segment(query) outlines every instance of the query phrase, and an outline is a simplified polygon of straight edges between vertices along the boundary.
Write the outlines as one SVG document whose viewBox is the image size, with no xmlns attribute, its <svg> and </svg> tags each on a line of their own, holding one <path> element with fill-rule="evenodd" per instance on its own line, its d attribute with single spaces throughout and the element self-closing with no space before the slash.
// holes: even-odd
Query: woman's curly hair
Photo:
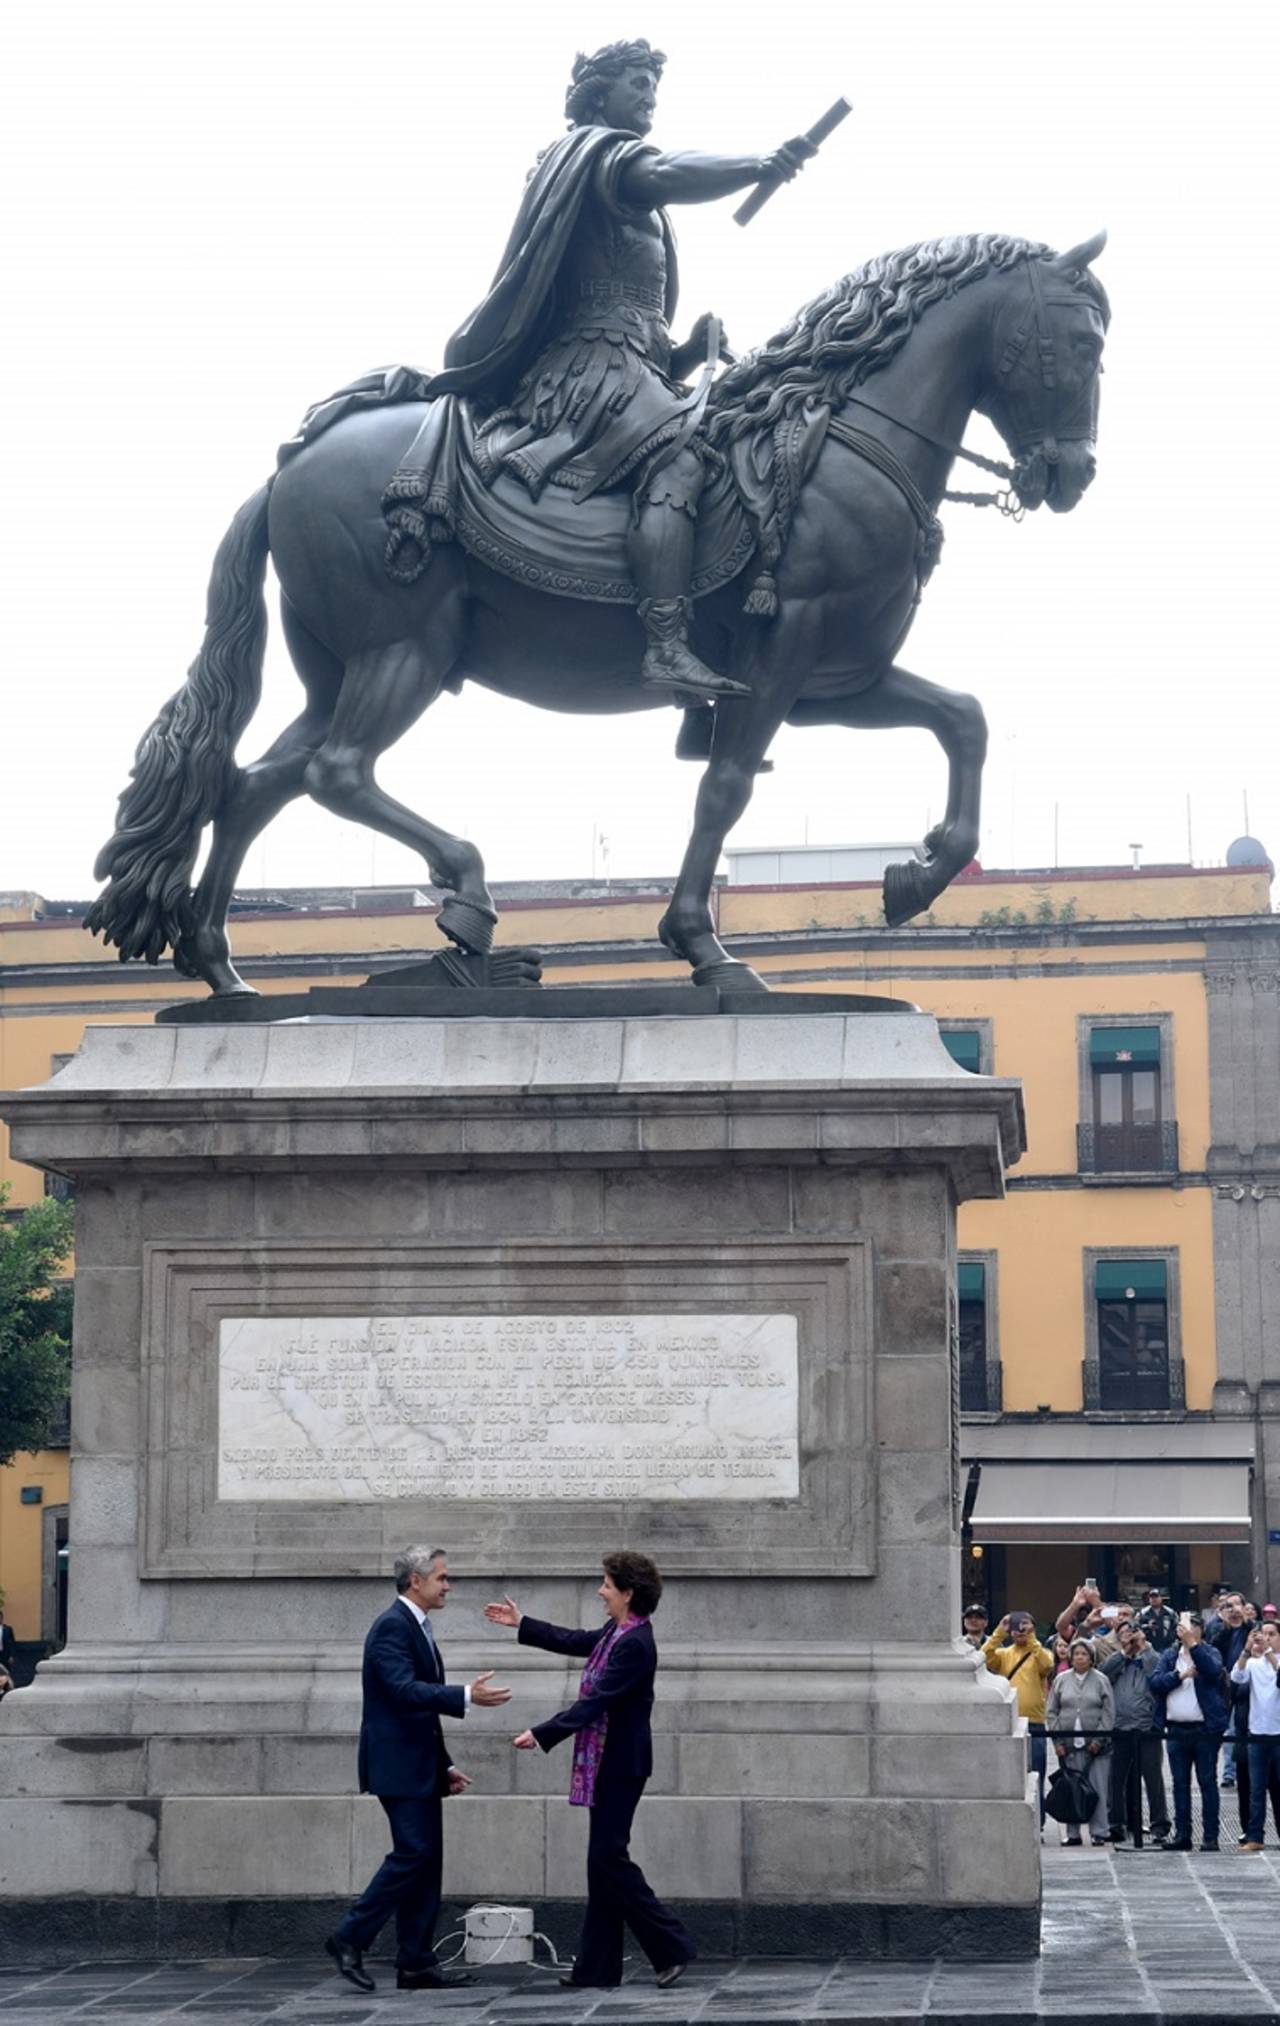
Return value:
<svg viewBox="0 0 1280 2026">
<path fill-rule="evenodd" d="M 667 59 L 664 52 L 653 49 L 646 39 L 634 41 L 619 41 L 604 47 L 589 55 L 578 53 L 573 64 L 571 82 L 566 92 L 565 111 L 570 126 L 589 124 L 595 120 L 602 100 L 613 83 L 628 69 L 640 67 L 651 70 L 656 78 L 660 78 Z"/>
<path fill-rule="evenodd" d="M 638 1615 L 650 1617 L 656 1608 L 663 1589 L 662 1579 L 656 1566 L 650 1558 L 638 1552 L 626 1549 L 606 1554 L 603 1558 L 604 1570 L 618 1590 L 631 1592 L 631 1611 Z"/>
</svg>

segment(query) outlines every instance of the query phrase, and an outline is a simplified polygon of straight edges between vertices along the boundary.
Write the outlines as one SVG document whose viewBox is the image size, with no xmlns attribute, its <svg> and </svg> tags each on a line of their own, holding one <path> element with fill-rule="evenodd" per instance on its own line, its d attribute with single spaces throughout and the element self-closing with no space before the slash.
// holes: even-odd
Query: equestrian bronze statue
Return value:
<svg viewBox="0 0 1280 2026">
<path fill-rule="evenodd" d="M 765 986 L 717 940 L 709 903 L 716 866 L 779 726 L 928 727 L 949 759 L 948 806 L 916 856 L 885 871 L 885 914 L 896 925 L 926 909 L 977 851 L 985 724 L 977 701 L 923 680 L 898 659 L 943 538 L 937 510 L 944 497 L 1068 512 L 1091 483 L 1107 297 L 1090 270 L 1104 235 L 1059 256 L 1040 243 L 992 234 L 953 237 L 887 254 L 840 278 L 763 347 L 714 377 L 723 349 L 714 317 L 673 345 L 677 268 L 665 207 L 783 185 L 816 150 L 806 135 L 763 157 L 664 154 L 646 141 L 664 57 L 637 42 L 578 58 L 566 102 L 570 130 L 538 159 L 490 294 L 452 338 L 439 374 L 396 368 L 361 379 L 311 410 L 272 478 L 238 512 L 214 559 L 204 642 L 184 684 L 145 734 L 97 873 L 108 882 L 87 919 L 126 958 L 163 956 L 222 996 L 249 991 L 232 964 L 224 921 L 246 852 L 266 824 L 299 794 L 412 847 L 443 894 L 436 925 L 463 954 L 490 950 L 496 916 L 479 851 L 385 794 L 374 766 L 441 693 L 469 681 L 551 710 L 599 713 L 682 707 L 681 753 L 705 760 L 692 837 L 658 934 L 699 983 L 748 992 Z M 284 634 L 307 697 L 303 711 L 260 759 L 242 768 L 233 757 L 261 694 L 267 556 L 279 577 Z M 991 418 L 1013 462 L 978 458 L 961 444 L 972 411 Z M 946 493 L 957 455 L 1005 478 L 1000 493 Z M 213 829 L 203 874 L 191 884 L 205 826 Z"/>
</svg>

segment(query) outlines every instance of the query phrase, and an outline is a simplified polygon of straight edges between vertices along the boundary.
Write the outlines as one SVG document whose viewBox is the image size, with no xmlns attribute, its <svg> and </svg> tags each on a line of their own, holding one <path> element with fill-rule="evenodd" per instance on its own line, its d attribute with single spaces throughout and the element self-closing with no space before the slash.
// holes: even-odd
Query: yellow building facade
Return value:
<svg viewBox="0 0 1280 2026">
<path fill-rule="evenodd" d="M 894 932 L 880 924 L 878 881 L 786 881 L 777 884 L 717 884 L 718 932 L 779 991 L 891 994 L 932 1011 L 962 1066 L 1023 1081 L 1030 1142 L 1001 1201 L 963 1205 L 959 1220 L 958 1343 L 965 1461 L 980 1466 L 965 1575 L 996 1611 L 1018 1604 L 1051 1617 L 1086 1573 L 1126 1596 L 1157 1580 L 1190 1602 L 1224 1577 L 1280 1602 L 1280 1380 L 1280 942 L 1267 864 L 963 875 L 922 922 Z M 76 1047 L 87 1021 L 148 1021 L 159 1007 L 204 992 L 167 971 L 121 966 L 79 926 L 80 907 L 0 894 L 0 1088 L 38 1084 Z M 426 893 L 246 895 L 231 927 L 239 969 L 264 994 L 351 983 L 437 947 Z M 541 948 L 547 985 L 686 980 L 655 940 L 663 882 L 563 882 L 499 888 L 500 939 Z M 14 1474 L 45 1485 L 49 1505 L 65 1502 L 65 1458 L 50 1452 L 0 1473 L 0 1579 L 19 1638 L 38 1638 L 49 1619 L 49 1544 L 9 1493 Z M 45 1178 L 6 1161 L 12 1211 L 40 1195 Z"/>
</svg>

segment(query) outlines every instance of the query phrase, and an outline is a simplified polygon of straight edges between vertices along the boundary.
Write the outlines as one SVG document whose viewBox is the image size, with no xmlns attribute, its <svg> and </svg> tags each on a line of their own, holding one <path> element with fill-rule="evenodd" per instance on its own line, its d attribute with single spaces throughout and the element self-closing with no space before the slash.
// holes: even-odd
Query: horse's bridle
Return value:
<svg viewBox="0 0 1280 2026">
<path fill-rule="evenodd" d="M 1019 415 L 1035 398 L 1010 394 L 1006 397 L 1022 448 L 1014 466 L 973 452 L 959 442 L 945 438 L 904 421 L 858 395 L 847 395 L 848 402 L 868 410 L 934 447 L 1007 481 L 1006 489 L 996 492 L 943 491 L 943 500 L 983 507 L 993 506 L 1003 515 L 1019 522 L 1027 512 L 1019 495 L 1019 478 L 1025 484 L 1038 458 L 1051 466 L 1060 460 L 1060 443 L 1090 439 L 1094 432 L 1092 423 L 1084 430 L 1052 433 L 1042 428 L 1038 414 L 1027 413 L 1025 434 L 1018 426 Z M 1052 393 L 1058 386 L 1056 341 L 1048 315 L 1049 306 L 1070 306 L 1082 301 L 1078 291 L 1050 292 L 1045 289 L 1044 263 L 1034 255 L 1023 262 L 1029 284 L 1030 310 L 1006 343 L 996 370 L 998 380 L 1008 381 L 1034 333 L 1041 391 Z M 1072 424 L 1092 390 L 1086 390 L 1066 422 Z"/>
</svg>

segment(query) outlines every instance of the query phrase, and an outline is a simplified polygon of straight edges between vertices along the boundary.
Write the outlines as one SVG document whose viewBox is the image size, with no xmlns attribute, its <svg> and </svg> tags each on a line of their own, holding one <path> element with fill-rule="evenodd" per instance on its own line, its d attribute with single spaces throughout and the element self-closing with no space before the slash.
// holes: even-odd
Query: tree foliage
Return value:
<svg viewBox="0 0 1280 2026">
<path fill-rule="evenodd" d="M 73 1239 L 73 1205 L 47 1198 L 11 1222 L 0 1215 L 0 1466 L 8 1465 L 19 1451 L 33 1451 L 45 1446 L 66 1407 L 70 1381 L 72 1281 L 56 1277 L 71 1250 Z M 0 1212 L 8 1195 L 8 1185 L 0 1185 Z"/>
</svg>

